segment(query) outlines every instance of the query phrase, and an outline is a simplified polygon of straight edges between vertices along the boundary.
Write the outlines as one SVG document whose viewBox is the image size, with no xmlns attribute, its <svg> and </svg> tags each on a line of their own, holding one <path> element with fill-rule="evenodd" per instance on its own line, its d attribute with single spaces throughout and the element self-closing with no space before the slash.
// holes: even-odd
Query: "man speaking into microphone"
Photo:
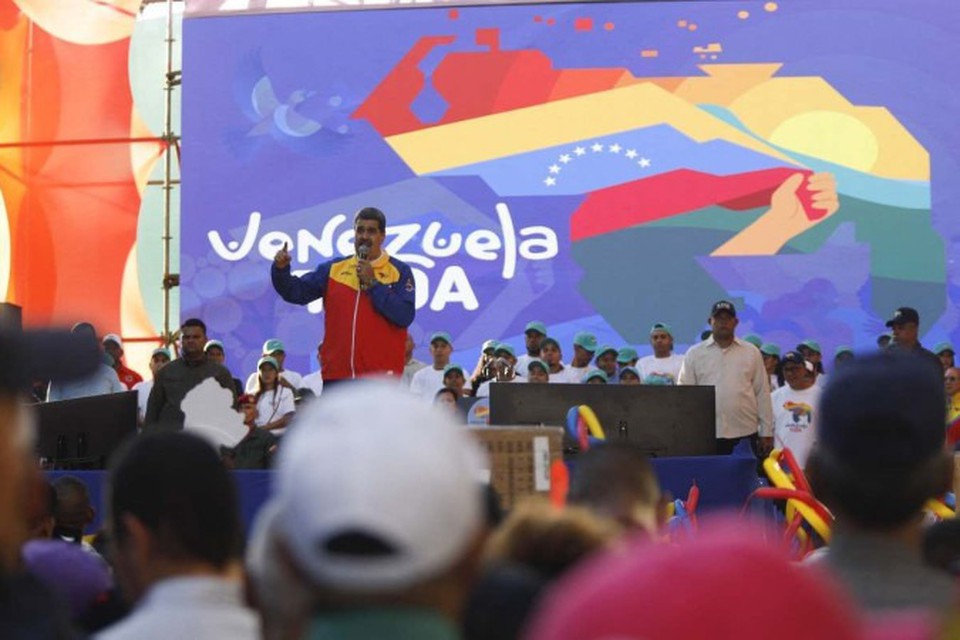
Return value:
<svg viewBox="0 0 960 640">
<path fill-rule="evenodd" d="M 366 207 L 356 213 L 354 220 L 356 256 L 324 262 L 312 272 L 301 276 L 291 275 L 291 258 L 286 245 L 276 254 L 271 270 L 273 286 L 283 299 L 292 303 L 305 305 L 319 298 L 324 299 L 325 332 L 320 353 L 322 374 L 325 385 L 372 374 L 401 375 L 404 368 L 407 331 L 415 316 L 415 287 L 413 275 L 409 266 L 386 253 L 382 248 L 386 230 L 386 217 L 378 208 Z"/>
</svg>

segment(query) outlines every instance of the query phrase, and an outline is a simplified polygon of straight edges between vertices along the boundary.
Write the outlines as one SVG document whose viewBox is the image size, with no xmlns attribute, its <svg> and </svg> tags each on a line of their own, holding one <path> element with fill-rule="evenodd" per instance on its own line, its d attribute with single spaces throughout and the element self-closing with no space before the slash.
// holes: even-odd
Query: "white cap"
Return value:
<svg viewBox="0 0 960 640">
<path fill-rule="evenodd" d="M 479 471 L 486 466 L 478 443 L 446 413 L 384 382 L 357 382 L 325 392 L 322 401 L 309 405 L 295 420 L 281 449 L 274 500 L 279 503 L 278 533 L 284 539 L 300 569 L 319 585 L 354 591 L 389 591 L 418 583 L 438 575 L 458 561 L 483 523 L 483 505 Z M 364 554 L 344 548 L 359 540 L 371 547 Z"/>
<path fill-rule="evenodd" d="M 116 334 L 111 333 L 103 336 L 102 340 L 102 344 L 111 341 L 117 344 L 120 349 L 123 349 L 123 344 L 120 336 Z"/>
</svg>

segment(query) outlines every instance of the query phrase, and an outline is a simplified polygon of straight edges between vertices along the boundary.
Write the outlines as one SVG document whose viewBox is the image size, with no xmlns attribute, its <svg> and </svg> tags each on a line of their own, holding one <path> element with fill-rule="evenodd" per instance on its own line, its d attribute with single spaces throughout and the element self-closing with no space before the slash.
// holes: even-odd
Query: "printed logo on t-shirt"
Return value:
<svg viewBox="0 0 960 640">
<path fill-rule="evenodd" d="M 676 381 L 674 377 L 671 373 L 661 372 L 652 372 L 644 378 L 643 383 L 649 385 L 675 385 Z"/>
<path fill-rule="evenodd" d="M 783 406 L 784 410 L 792 414 L 793 423 L 786 426 L 793 432 L 801 432 L 811 425 L 813 410 L 809 404 L 802 402 L 786 401 Z"/>
</svg>

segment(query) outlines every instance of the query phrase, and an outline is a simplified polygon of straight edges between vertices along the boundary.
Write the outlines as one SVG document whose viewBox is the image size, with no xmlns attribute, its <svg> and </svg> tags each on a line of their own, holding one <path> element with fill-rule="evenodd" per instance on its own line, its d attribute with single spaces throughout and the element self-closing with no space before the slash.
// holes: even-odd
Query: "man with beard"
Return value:
<svg viewBox="0 0 960 640">
<path fill-rule="evenodd" d="M 321 364 L 325 385 L 373 374 L 385 374 L 400 377 L 404 371 L 407 328 L 415 317 L 415 286 L 412 272 L 409 266 L 386 253 L 382 247 L 386 234 L 386 218 L 378 208 L 365 207 L 356 214 L 354 221 L 356 256 L 327 261 L 303 276 L 293 276 L 290 267 L 292 259 L 286 245 L 276 254 L 271 273 L 274 288 L 286 302 L 304 305 L 322 297 L 324 301 L 325 319 L 324 341 L 321 350 Z"/>
</svg>

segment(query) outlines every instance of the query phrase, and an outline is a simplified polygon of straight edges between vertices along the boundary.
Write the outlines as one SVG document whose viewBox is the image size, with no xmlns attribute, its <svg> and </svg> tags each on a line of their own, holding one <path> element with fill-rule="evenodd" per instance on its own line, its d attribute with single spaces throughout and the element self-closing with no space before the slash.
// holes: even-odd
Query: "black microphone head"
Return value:
<svg viewBox="0 0 960 640">
<path fill-rule="evenodd" d="M 369 252 L 369 247 L 366 245 L 362 245 L 358 247 L 357 254 L 360 259 L 367 259 Z"/>
</svg>

